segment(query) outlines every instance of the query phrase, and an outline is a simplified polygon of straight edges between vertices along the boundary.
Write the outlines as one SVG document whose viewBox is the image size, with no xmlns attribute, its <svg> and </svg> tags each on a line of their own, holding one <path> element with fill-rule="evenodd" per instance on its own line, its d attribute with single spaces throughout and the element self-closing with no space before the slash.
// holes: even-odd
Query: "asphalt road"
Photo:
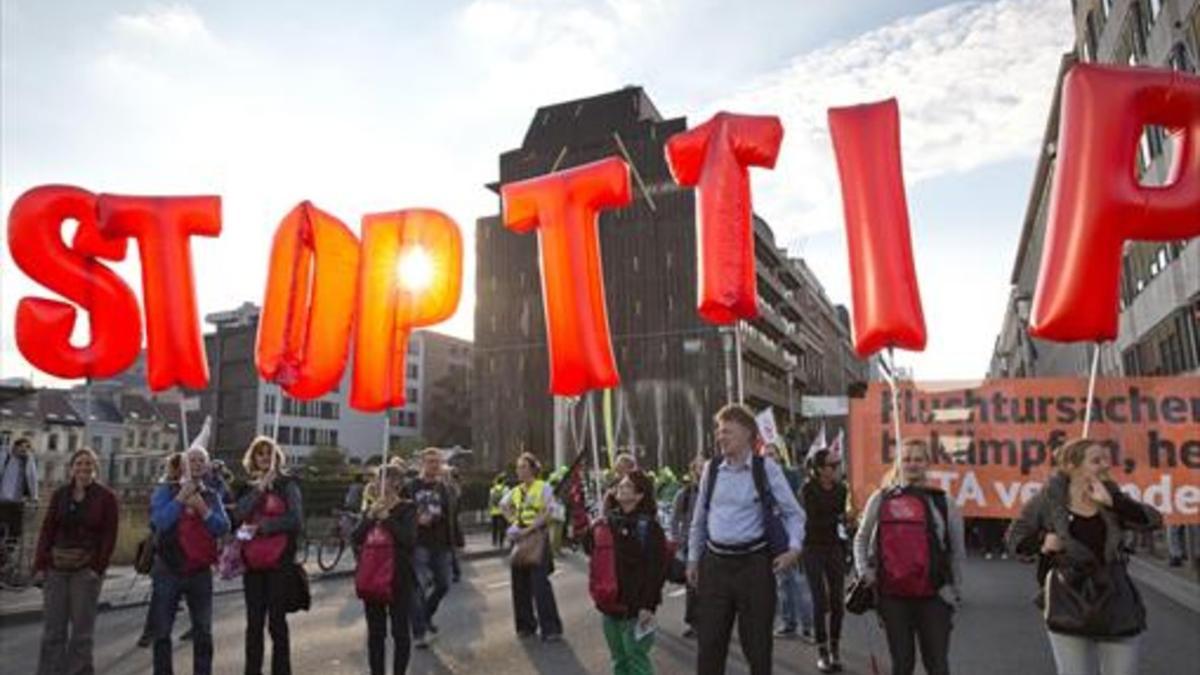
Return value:
<svg viewBox="0 0 1200 675">
<path fill-rule="evenodd" d="M 599 616 L 587 596 L 586 561 L 580 556 L 561 561 L 553 580 L 567 638 L 557 645 L 516 639 L 512 621 L 508 570 L 500 558 L 465 564 L 463 582 L 453 586 L 436 620 L 442 632 L 430 650 L 414 650 L 409 673 L 485 673 L 489 675 L 538 672 L 556 674 L 610 672 Z M 970 559 L 967 568 L 967 601 L 955 619 L 951 657 L 952 671 L 976 675 L 1053 673 L 1051 653 L 1038 616 L 1030 601 L 1034 589 L 1031 569 L 1016 563 Z M 330 675 L 366 673 L 365 620 L 349 577 L 313 584 L 314 610 L 291 616 L 294 672 Z M 1143 673 L 1170 675 L 1200 672 L 1200 616 L 1149 589 L 1143 589 L 1151 626 L 1143 641 Z M 102 675 L 150 673 L 150 651 L 134 646 L 144 617 L 142 608 L 107 611 L 97 620 L 96 672 Z M 695 672 L 695 643 L 681 637 L 683 600 L 679 587 L 668 586 L 653 657 L 659 673 Z M 241 673 L 244 609 L 240 594 L 229 594 L 214 600 L 215 673 Z M 882 672 L 887 672 L 886 648 L 881 634 L 866 618 L 849 615 L 843 640 L 848 673 L 871 673 L 869 656 L 873 648 Z M 37 624 L 4 628 L 0 638 L 0 670 L 6 675 L 34 673 L 41 629 Z M 776 640 L 776 673 L 815 673 L 815 648 L 797 640 Z M 191 673 L 190 643 L 176 643 L 176 673 Z M 728 673 L 747 673 L 736 644 L 732 650 Z"/>
</svg>

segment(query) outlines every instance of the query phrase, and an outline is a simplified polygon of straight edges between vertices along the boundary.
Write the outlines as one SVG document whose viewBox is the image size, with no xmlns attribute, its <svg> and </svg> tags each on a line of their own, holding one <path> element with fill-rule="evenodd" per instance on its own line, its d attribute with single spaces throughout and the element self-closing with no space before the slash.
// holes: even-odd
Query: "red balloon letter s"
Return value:
<svg viewBox="0 0 1200 675">
<path fill-rule="evenodd" d="M 541 277 L 550 361 L 550 389 L 553 394 L 568 396 L 580 394 L 590 389 L 613 387 L 619 382 L 609 331 L 599 245 L 597 217 L 600 209 L 625 206 L 631 198 L 628 168 L 622 159 L 610 158 L 547 175 L 502 186 L 503 220 L 507 228 L 521 234 L 536 229 L 539 240 Z"/>
<path fill-rule="evenodd" d="M 828 118 L 839 170 L 849 253 L 853 303 L 855 351 L 865 357 L 888 345 L 921 351 L 926 345 L 926 331 L 915 270 L 900 154 L 900 131 L 898 106 L 894 98 L 882 102 L 828 110 Z"/>
<path fill-rule="evenodd" d="M 193 235 L 216 237 L 221 231 L 220 198 L 213 196 L 181 197 L 145 197 L 101 195 L 98 204 L 101 234 L 109 238 L 132 237 L 138 240 L 142 269 L 144 298 L 148 329 L 148 384 L 153 391 L 161 390 L 177 384 L 201 390 L 208 384 L 208 370 L 200 328 L 188 238 Z"/>
<path fill-rule="evenodd" d="M 1030 322 L 1030 334 L 1055 341 L 1097 341 L 1114 339 L 1118 332 L 1118 288 L 1123 243 L 1132 240 L 1178 240 L 1200 235 L 1200 78 L 1177 72 L 1078 64 L 1068 73 L 1063 86 L 1057 169 L 1053 180 L 1046 235 Z M 1145 124 L 1161 125 L 1179 133 L 1182 140 L 1172 168 L 1170 184 L 1160 187 L 1140 186 L 1134 173 L 1136 149 Z"/>
<path fill-rule="evenodd" d="M 15 203 L 9 217 L 8 242 L 14 261 L 29 277 L 74 302 L 87 310 L 91 340 L 87 347 L 72 347 L 70 340 L 76 317 L 75 309 L 70 304 L 43 298 L 23 298 L 18 305 L 16 317 L 16 337 L 19 350 L 30 363 L 46 373 L 63 378 L 103 378 L 121 373 L 135 360 L 141 343 L 141 329 L 136 298 L 128 286 L 97 258 L 119 261 L 125 257 L 124 240 L 106 241 L 97 233 L 96 196 L 82 189 L 66 186 L 42 186 L 26 192 Z M 72 246 L 68 249 L 61 236 L 61 225 L 66 219 L 74 219 L 79 224 Z"/>
<path fill-rule="evenodd" d="M 747 166 L 774 167 L 782 141 L 783 126 L 777 117 L 753 116 L 719 113 L 704 124 L 671 137 L 666 146 L 667 160 L 676 182 L 683 186 L 697 186 L 698 311 L 705 320 L 715 324 L 728 324 L 740 319 L 751 319 L 758 316 L 753 231 L 751 220 L 752 204 Z"/>
</svg>

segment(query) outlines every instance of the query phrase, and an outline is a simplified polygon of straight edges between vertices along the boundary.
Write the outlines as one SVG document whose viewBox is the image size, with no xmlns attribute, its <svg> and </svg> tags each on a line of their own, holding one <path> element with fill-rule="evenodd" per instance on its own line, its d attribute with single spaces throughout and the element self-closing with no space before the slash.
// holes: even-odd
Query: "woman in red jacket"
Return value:
<svg viewBox="0 0 1200 675">
<path fill-rule="evenodd" d="M 113 492 L 96 482 L 98 461 L 95 451 L 85 447 L 75 452 L 71 459 L 71 481 L 54 492 L 41 528 L 34 565 L 35 575 L 44 578 L 44 627 L 37 675 L 93 673 L 93 632 L 102 582 L 116 541 L 118 522 L 118 504 Z"/>
</svg>

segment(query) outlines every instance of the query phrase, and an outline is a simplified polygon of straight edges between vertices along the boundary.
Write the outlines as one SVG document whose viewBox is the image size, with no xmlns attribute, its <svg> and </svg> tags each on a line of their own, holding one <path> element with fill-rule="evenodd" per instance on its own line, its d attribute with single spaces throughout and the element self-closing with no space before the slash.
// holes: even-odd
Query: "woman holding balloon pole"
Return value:
<svg viewBox="0 0 1200 675">
<path fill-rule="evenodd" d="M 268 626 L 272 642 L 271 675 L 290 675 L 290 646 L 286 612 L 289 575 L 285 567 L 293 563 L 297 536 L 304 522 L 299 484 L 282 470 L 287 458 L 274 440 L 260 435 L 252 441 L 243 458 L 243 465 L 250 479 L 238 497 L 236 510 L 243 524 L 236 534 L 243 542 L 242 550 L 246 568 L 243 584 L 247 615 L 245 646 L 247 675 L 261 675 L 264 658 L 264 623 Z"/>
</svg>

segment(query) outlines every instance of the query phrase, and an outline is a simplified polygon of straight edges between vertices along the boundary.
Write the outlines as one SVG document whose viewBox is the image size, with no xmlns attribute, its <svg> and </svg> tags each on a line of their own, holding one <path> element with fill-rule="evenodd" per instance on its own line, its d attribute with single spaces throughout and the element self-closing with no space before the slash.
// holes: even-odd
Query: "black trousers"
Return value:
<svg viewBox="0 0 1200 675">
<path fill-rule="evenodd" d="M 915 642 L 919 643 L 922 662 L 928 675 L 949 675 L 948 654 L 953 608 L 938 596 L 930 598 L 902 598 L 880 594 L 878 601 L 878 613 L 883 622 L 892 663 L 892 675 L 911 675 L 915 667 Z"/>
<path fill-rule="evenodd" d="M 364 602 L 368 633 L 368 656 L 371 675 L 384 675 L 386 671 L 386 646 L 390 613 L 391 634 L 394 643 L 393 670 L 394 675 L 405 675 L 410 658 L 411 641 L 409 616 L 411 592 L 407 588 L 394 592 L 395 600 L 390 604 Z"/>
<path fill-rule="evenodd" d="M 706 551 L 701 560 L 697 599 L 697 629 L 698 643 L 697 674 L 702 675 L 724 675 L 733 625 L 736 619 L 743 654 L 750 666 L 751 675 L 768 675 L 771 671 L 776 598 L 775 579 L 769 554 L 765 552 L 727 558 Z"/>
<path fill-rule="evenodd" d="M 834 644 L 839 643 L 844 614 L 845 551 L 841 545 L 825 546 L 813 546 L 804 548 L 803 557 L 807 580 L 810 586 L 813 602 L 815 638 L 819 646 L 829 642 Z"/>
<path fill-rule="evenodd" d="M 243 578 L 243 587 L 247 613 L 247 624 L 245 637 L 246 675 L 261 675 L 264 658 L 264 623 L 268 626 L 272 642 L 271 675 L 290 675 L 290 638 L 283 602 L 287 575 L 280 569 L 268 571 L 246 571 Z"/>
<path fill-rule="evenodd" d="M 508 525 L 507 521 L 503 515 L 493 515 L 491 518 L 491 529 L 492 543 L 494 547 L 498 548 L 503 546 Z"/>
</svg>

